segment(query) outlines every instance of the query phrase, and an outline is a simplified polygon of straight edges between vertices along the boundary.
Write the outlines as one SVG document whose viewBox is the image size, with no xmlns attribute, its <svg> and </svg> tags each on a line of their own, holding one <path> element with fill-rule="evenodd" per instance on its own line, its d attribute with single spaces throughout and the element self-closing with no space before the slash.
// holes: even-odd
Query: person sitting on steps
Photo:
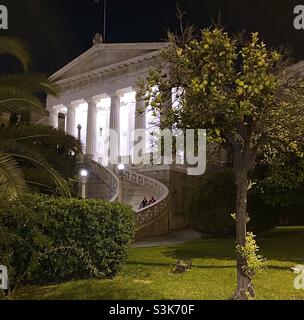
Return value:
<svg viewBox="0 0 304 320">
<path fill-rule="evenodd" d="M 140 210 L 144 208 L 147 206 L 148 206 L 148 202 L 146 197 L 145 196 L 139 207 L 139 211 Z"/>
<path fill-rule="evenodd" d="M 152 196 L 150 200 L 149 201 L 149 205 L 151 205 L 155 203 L 156 201 L 154 197 Z"/>
</svg>

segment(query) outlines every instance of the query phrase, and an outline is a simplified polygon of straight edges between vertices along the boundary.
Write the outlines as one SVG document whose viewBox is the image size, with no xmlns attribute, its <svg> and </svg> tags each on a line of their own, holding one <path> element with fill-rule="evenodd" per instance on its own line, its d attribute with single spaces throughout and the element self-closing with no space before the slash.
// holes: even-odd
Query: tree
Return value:
<svg viewBox="0 0 304 320">
<path fill-rule="evenodd" d="M 30 125 L 22 125 L 18 126 L 13 126 L 6 128 L 0 128 L 0 151 L 3 156 L 0 159 L 0 168 L 2 171 L 0 178 L 7 181 L 2 181 L 7 188 L 11 189 L 11 194 L 16 194 L 21 191 L 27 189 L 27 186 L 33 187 L 50 192 L 57 188 L 60 193 L 67 196 L 70 195 L 69 187 L 66 181 L 71 174 L 71 170 L 67 169 L 64 165 L 67 161 L 71 166 L 72 158 L 72 154 L 77 154 L 81 152 L 81 146 L 79 141 L 63 132 L 48 126 Z M 1 160 L 4 162 L 3 166 Z"/>
<path fill-rule="evenodd" d="M 1 189 L 6 191 L 11 196 L 15 196 L 27 190 L 28 190 L 28 182 L 25 176 L 25 171 L 29 169 L 29 164 L 34 165 L 39 172 L 44 171 L 44 175 L 54 183 L 63 195 L 69 195 L 70 193 L 67 183 L 60 173 L 51 166 L 49 161 L 45 159 L 42 146 L 45 145 L 58 149 L 58 146 L 67 148 L 69 153 L 77 153 L 81 151 L 81 146 L 73 137 L 65 135 L 64 133 L 49 127 L 33 126 L 28 124 L 31 112 L 46 114 L 44 105 L 36 94 L 45 93 L 55 95 L 58 88 L 43 75 L 28 72 L 30 64 L 30 57 L 24 43 L 14 38 L 6 37 L 0 37 L 0 55 L 8 54 L 14 56 L 21 63 L 23 73 L 7 74 L 0 74 L 0 115 L 6 114 L 11 115 L 9 128 L 1 128 L 0 133 L 0 181 Z M 17 120 L 20 115 L 23 125 L 16 126 Z M 40 183 L 37 181 L 31 181 L 31 183 Z"/>
<path fill-rule="evenodd" d="M 248 40 L 241 36 L 231 36 L 223 30 L 217 27 L 202 30 L 198 36 L 193 35 L 192 27 L 187 27 L 180 36 L 169 33 L 169 46 L 161 51 L 163 63 L 151 70 L 148 79 L 139 81 L 139 95 L 145 99 L 147 107 L 152 109 L 155 114 L 162 114 L 166 110 L 166 126 L 181 129 L 207 129 L 207 141 L 217 141 L 233 155 L 233 167 L 237 189 L 236 196 L 237 287 L 234 298 L 239 299 L 254 298 L 254 289 L 251 281 L 254 273 L 251 263 L 259 265 L 259 257 L 246 256 L 250 247 L 253 254 L 258 250 L 254 244 L 252 234 L 247 233 L 247 193 L 250 186 L 248 175 L 258 160 L 257 156 L 263 149 L 278 146 L 284 148 L 298 140 L 302 136 L 304 127 L 303 88 L 301 75 L 291 68 L 291 63 L 280 51 L 269 48 L 259 39 L 258 33 L 252 33 Z M 178 93 L 174 108 L 166 109 L 167 98 L 174 88 Z"/>
<path fill-rule="evenodd" d="M 17 39 L 9 37 L 0 37 L 0 55 L 8 54 L 14 56 L 21 64 L 23 72 L 15 74 L 0 74 L 0 114 L 7 113 L 14 113 L 19 114 L 30 111 L 42 114 L 46 114 L 42 101 L 37 97 L 37 93 L 45 93 L 53 95 L 56 95 L 58 88 L 43 75 L 34 73 L 29 73 L 28 70 L 31 63 L 31 60 L 26 47 L 23 42 Z"/>
</svg>

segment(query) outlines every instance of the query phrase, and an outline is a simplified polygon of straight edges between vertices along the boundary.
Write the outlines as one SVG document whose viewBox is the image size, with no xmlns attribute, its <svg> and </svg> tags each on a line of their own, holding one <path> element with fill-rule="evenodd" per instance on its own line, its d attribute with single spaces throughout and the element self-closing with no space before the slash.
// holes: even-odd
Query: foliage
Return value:
<svg viewBox="0 0 304 320">
<path fill-rule="evenodd" d="M 128 248 L 133 236 L 133 230 L 134 218 L 132 209 L 128 206 L 98 201 L 71 199 L 50 197 L 45 195 L 31 195 L 27 194 L 14 200 L 1 199 L 0 212 L 0 262 L 9 266 L 10 276 L 13 283 L 24 282 L 36 283 L 57 282 L 74 279 L 86 279 L 94 277 L 110 276 L 116 274 L 126 260 Z"/>
<path fill-rule="evenodd" d="M 194 36 L 192 28 L 187 27 L 180 37 L 169 33 L 169 46 L 162 50 L 163 64 L 152 69 L 146 81 L 139 81 L 139 97 L 145 100 L 146 104 L 159 119 L 165 115 L 162 125 L 168 128 L 193 129 L 206 129 L 208 140 L 221 143 L 233 156 L 233 168 L 236 180 L 236 212 L 237 244 L 242 246 L 246 242 L 248 175 L 258 160 L 257 156 L 265 149 L 279 147 L 285 150 L 290 146 L 301 142 L 304 132 L 304 94 L 303 77 L 281 52 L 268 47 L 260 39 L 258 33 L 254 33 L 247 39 L 240 35 L 232 36 L 218 27 L 202 30 L 198 36 Z M 242 272 L 242 258 L 238 255 L 238 285 L 236 295 L 246 300 L 245 292 L 251 279 Z M 174 88 L 176 94 L 174 108 L 168 108 L 168 97 Z"/>
<path fill-rule="evenodd" d="M 304 159 L 302 156 L 302 150 L 300 154 L 295 150 L 287 150 L 278 152 L 277 150 L 268 150 L 264 158 L 260 170 L 260 179 L 258 186 L 263 194 L 265 199 L 271 204 L 275 206 L 279 205 L 283 207 L 299 206 L 303 206 L 303 198 L 300 196 L 303 194 L 304 180 Z M 304 143 L 299 147 L 304 150 Z"/>
<path fill-rule="evenodd" d="M 235 248 L 233 239 L 199 239 L 188 243 L 146 248 L 130 248 L 127 266 L 113 279 L 74 281 L 57 285 L 49 285 L 20 287 L 15 296 L 9 297 L 22 300 L 134 300 L 157 300 L 161 299 L 174 301 L 179 300 L 228 300 L 235 286 Z M 261 272 L 257 272 L 254 281 L 257 300 L 304 300 L 304 290 L 296 290 L 293 285 L 295 274 L 289 269 L 299 264 L 304 264 L 304 246 L 298 245 L 304 242 L 304 227 L 277 228 L 263 235 L 258 236 L 258 241 L 263 243 L 262 254 L 270 258 L 267 261 L 267 268 Z M 193 261 L 191 272 L 187 272 L 177 275 L 170 271 L 176 265 L 177 257 L 191 257 Z"/>
<path fill-rule="evenodd" d="M 3 157 L 0 157 L 0 166 L 2 183 L 10 189 L 12 195 L 16 194 L 20 191 L 26 191 L 28 186 L 38 187 L 48 191 L 56 189 L 62 194 L 68 196 L 70 195 L 70 190 L 65 178 L 54 168 L 49 163 L 65 163 L 66 159 L 71 157 L 71 153 L 76 154 L 81 152 L 81 145 L 75 138 L 55 129 L 47 126 L 29 125 L 21 125 L 7 128 L 0 128 L 0 153 Z M 56 166 L 60 169 L 60 165 Z"/>
<path fill-rule="evenodd" d="M 54 95 L 57 93 L 57 87 L 43 75 L 30 73 L 28 71 L 31 61 L 28 51 L 24 43 L 17 39 L 9 37 L 0 37 L 0 55 L 8 54 L 17 58 L 20 62 L 24 72 L 20 74 L 0 75 L 0 113 L 6 112 L 19 114 L 25 111 L 31 111 L 45 114 L 44 105 L 36 95 L 38 93 L 46 93 Z"/>
<path fill-rule="evenodd" d="M 255 234 L 248 232 L 246 237 L 246 241 L 245 246 L 243 246 L 237 245 L 237 251 L 241 256 L 241 257 L 245 259 L 246 263 L 243 267 L 243 271 L 245 272 L 248 277 L 253 278 L 257 271 L 265 267 L 265 262 L 266 260 L 262 256 L 258 254 L 259 250 L 259 246 L 257 246 L 255 238 Z"/>
<path fill-rule="evenodd" d="M 203 177 L 199 187 L 194 191 L 192 200 L 190 203 L 190 208 L 195 225 L 197 226 L 204 237 L 224 238 L 233 235 L 235 228 L 229 213 L 235 212 L 235 187 L 233 173 L 229 170 L 224 170 L 223 172 L 213 173 Z"/>
<path fill-rule="evenodd" d="M 0 179 L 1 185 L 10 190 L 10 196 L 13 197 L 28 190 L 27 178 L 24 169 L 29 162 L 37 168 L 41 169 L 56 186 L 63 195 L 70 195 L 69 189 L 65 180 L 46 160 L 38 149 L 43 144 L 53 147 L 57 145 L 68 147 L 70 151 L 75 153 L 80 151 L 80 146 L 74 139 L 54 130 L 47 128 L 28 126 L 23 125 L 18 127 L 2 128 L 0 134 Z M 8 37 L 0 37 L 0 55 L 9 54 L 15 57 L 20 61 L 23 71 L 22 73 L 12 74 L 0 74 L 0 114 L 11 114 L 11 125 L 15 122 L 17 116 L 20 115 L 22 119 L 28 119 L 24 122 L 29 122 L 31 112 L 36 112 L 41 114 L 45 114 L 44 106 L 37 94 L 44 93 L 55 95 L 58 88 L 43 75 L 30 73 L 28 71 L 30 64 L 30 58 L 24 43 L 16 39 Z M 34 179 L 33 183 L 38 183 Z"/>
<path fill-rule="evenodd" d="M 192 266 L 192 259 L 188 259 L 182 258 L 178 260 L 174 269 L 173 268 L 173 273 L 176 274 L 187 272 L 191 270 Z"/>
<path fill-rule="evenodd" d="M 249 220 L 247 225 L 249 230 L 253 231 L 256 235 L 262 232 L 268 231 L 275 227 L 278 223 L 279 220 L 280 208 L 272 205 L 268 203 L 260 192 L 260 190 L 256 186 L 248 192 L 248 212 Z"/>
<path fill-rule="evenodd" d="M 303 225 L 304 219 L 303 210 L 304 200 L 303 196 L 304 188 L 304 181 L 303 177 L 304 167 L 304 159 L 294 150 L 289 149 L 280 152 L 274 151 L 273 154 L 270 150 L 261 156 L 262 160 L 252 173 L 252 177 L 257 183 L 254 189 L 255 193 L 259 198 L 261 203 L 265 203 L 269 207 L 269 211 L 276 211 L 277 215 L 282 223 L 287 223 L 293 225 Z"/>
<path fill-rule="evenodd" d="M 231 169 L 227 168 L 217 172 L 209 173 L 202 178 L 199 186 L 192 195 L 192 200 L 190 206 L 194 223 L 200 231 L 203 237 L 219 238 L 223 238 L 235 235 L 235 224 L 236 216 L 234 212 L 236 211 L 235 200 L 236 188 L 234 175 Z M 256 187 L 249 191 L 248 200 L 248 216 L 249 214 L 248 228 L 256 233 L 267 231 L 274 227 L 277 221 L 277 209 L 267 204 L 265 200 Z"/>
<path fill-rule="evenodd" d="M 167 127 L 189 128 L 196 129 L 206 128 L 209 140 L 222 142 L 223 146 L 233 153 L 234 167 L 236 174 L 241 169 L 247 173 L 254 165 L 258 152 L 268 148 L 284 150 L 301 143 L 302 139 L 304 117 L 302 76 L 280 52 L 267 47 L 259 38 L 258 33 L 252 33 L 248 40 L 240 36 L 234 37 L 218 28 L 204 29 L 196 38 L 188 28 L 181 38 L 169 33 L 169 46 L 162 51 L 163 64 L 151 70 L 148 80 L 139 82 L 139 96 L 145 100 L 146 104 L 157 116 L 165 111 Z M 179 93 L 176 96 L 175 107 L 167 110 L 167 98 L 172 89 Z"/>
</svg>

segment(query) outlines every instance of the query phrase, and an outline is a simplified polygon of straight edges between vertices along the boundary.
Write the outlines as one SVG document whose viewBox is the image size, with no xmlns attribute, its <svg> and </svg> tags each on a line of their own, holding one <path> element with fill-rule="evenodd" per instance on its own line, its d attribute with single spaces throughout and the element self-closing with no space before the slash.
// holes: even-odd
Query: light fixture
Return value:
<svg viewBox="0 0 304 320">
<path fill-rule="evenodd" d="M 81 169 L 80 172 L 80 177 L 84 178 L 88 177 L 88 170 L 84 169 Z"/>
<path fill-rule="evenodd" d="M 120 171 L 124 171 L 125 167 L 125 165 L 123 164 L 119 164 L 118 167 L 119 172 Z"/>
<path fill-rule="evenodd" d="M 81 185 L 81 195 L 82 199 L 86 199 L 86 185 L 88 181 L 88 179 L 89 171 L 87 169 L 83 168 L 81 169 L 80 169 L 79 173 Z"/>
<path fill-rule="evenodd" d="M 118 168 L 119 185 L 118 201 L 121 203 L 123 203 L 124 198 L 123 191 L 123 183 L 125 171 L 125 165 L 121 163 L 122 164 L 119 164 L 117 168 Z"/>
</svg>

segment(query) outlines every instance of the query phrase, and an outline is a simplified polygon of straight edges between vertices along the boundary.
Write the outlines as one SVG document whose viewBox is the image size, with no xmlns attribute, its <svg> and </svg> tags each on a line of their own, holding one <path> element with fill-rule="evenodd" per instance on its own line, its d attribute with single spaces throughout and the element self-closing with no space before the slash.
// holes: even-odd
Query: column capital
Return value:
<svg viewBox="0 0 304 320">
<path fill-rule="evenodd" d="M 54 128 L 58 128 L 59 121 L 58 117 L 59 113 L 59 110 L 56 108 L 54 107 L 51 107 L 47 108 L 47 109 L 49 113 L 49 122 L 50 126 L 52 126 Z"/>
<path fill-rule="evenodd" d="M 65 104 L 65 106 L 67 109 L 69 113 L 69 109 L 71 111 L 76 111 L 77 107 L 78 109 L 79 104 L 75 102 L 69 102 Z"/>
<path fill-rule="evenodd" d="M 100 102 L 100 99 L 92 97 L 88 97 L 84 98 L 84 101 L 89 104 L 96 104 Z"/>
<path fill-rule="evenodd" d="M 110 98 L 117 97 L 122 98 L 124 95 L 124 93 L 118 90 L 113 90 L 115 91 L 111 91 L 107 92 L 107 94 Z"/>
<path fill-rule="evenodd" d="M 54 115 L 58 114 L 57 115 L 59 114 L 59 110 L 53 107 L 50 107 L 46 109 L 50 114 L 56 114 Z"/>
</svg>

